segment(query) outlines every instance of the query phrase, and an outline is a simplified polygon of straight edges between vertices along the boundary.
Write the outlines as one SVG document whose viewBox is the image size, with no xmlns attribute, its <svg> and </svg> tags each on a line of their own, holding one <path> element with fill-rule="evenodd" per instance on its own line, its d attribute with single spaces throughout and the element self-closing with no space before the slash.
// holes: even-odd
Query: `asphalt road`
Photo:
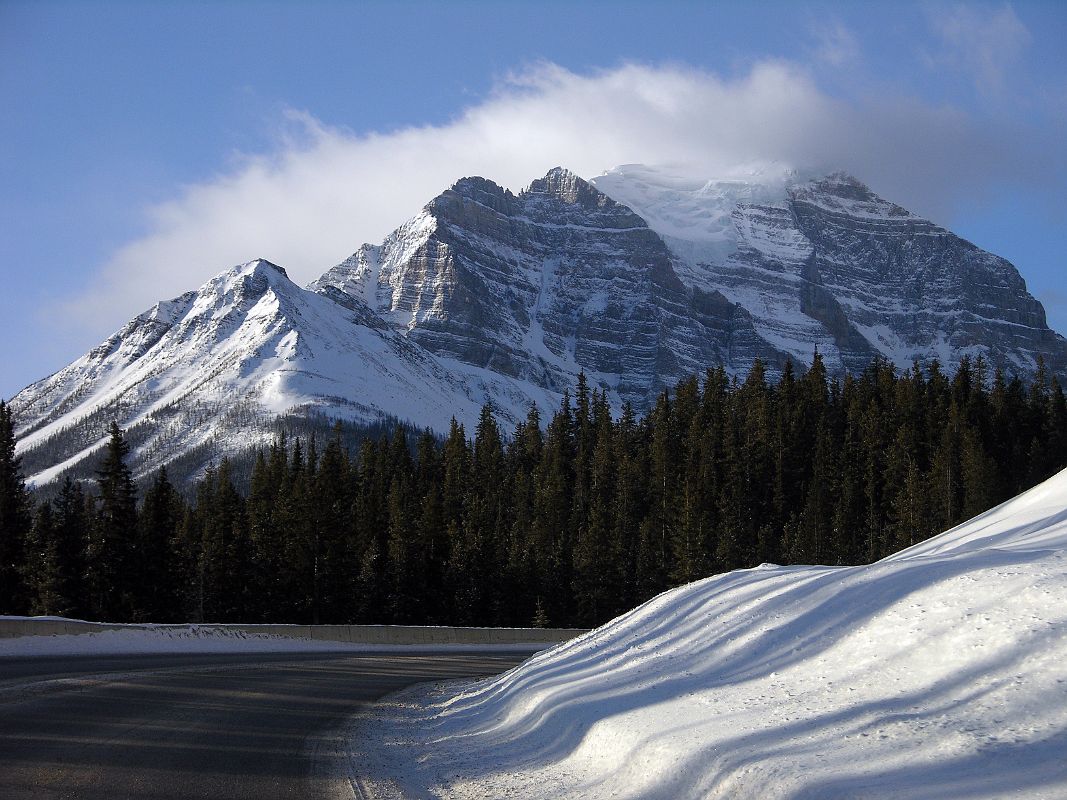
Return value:
<svg viewBox="0 0 1067 800">
<path fill-rule="evenodd" d="M 361 705 L 416 682 L 500 673 L 530 654 L 408 654 L 353 655 L 336 653 L 99 657 L 0 658 L 0 799 L 49 798 L 188 800 L 199 798 L 270 800 L 277 798 L 354 798 L 356 792 L 344 777 L 339 734 L 347 717 Z"/>
</svg>

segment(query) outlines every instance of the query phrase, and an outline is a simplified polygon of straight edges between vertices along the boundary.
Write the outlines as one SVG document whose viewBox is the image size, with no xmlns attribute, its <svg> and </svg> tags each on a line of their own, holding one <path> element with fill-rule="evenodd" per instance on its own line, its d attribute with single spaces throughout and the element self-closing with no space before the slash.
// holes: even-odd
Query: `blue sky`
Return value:
<svg viewBox="0 0 1067 800">
<path fill-rule="evenodd" d="M 810 168 L 848 168 L 885 196 L 928 216 L 1015 263 L 1059 330 L 1067 330 L 1067 151 L 1067 3 L 506 3 L 202 3 L 0 2 L 0 258 L 5 290 L 0 297 L 0 334 L 11 347 L 0 366 L 0 396 L 8 396 L 80 355 L 152 302 L 194 287 L 231 264 L 261 256 L 280 263 L 306 282 L 367 240 L 376 241 L 462 174 L 482 173 L 516 189 L 558 163 L 592 176 L 623 161 L 685 164 L 709 177 L 735 163 L 772 159 Z"/>
</svg>

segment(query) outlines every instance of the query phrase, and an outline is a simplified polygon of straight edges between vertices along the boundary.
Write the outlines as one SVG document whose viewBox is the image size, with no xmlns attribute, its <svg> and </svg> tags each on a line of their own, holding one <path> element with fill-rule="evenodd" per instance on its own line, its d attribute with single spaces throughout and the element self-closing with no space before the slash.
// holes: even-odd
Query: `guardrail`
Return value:
<svg viewBox="0 0 1067 800">
<path fill-rule="evenodd" d="M 379 645 L 419 645 L 442 644 L 489 645 L 539 643 L 552 644 L 568 640 L 586 632 L 582 629 L 457 627 L 382 625 L 305 625 L 283 624 L 130 624 L 104 623 L 55 618 L 8 618 L 0 618 L 0 639 L 28 636 L 46 636 L 95 633 L 116 630 L 138 630 L 180 633 L 193 631 L 208 632 L 213 630 L 310 640 Z"/>
</svg>

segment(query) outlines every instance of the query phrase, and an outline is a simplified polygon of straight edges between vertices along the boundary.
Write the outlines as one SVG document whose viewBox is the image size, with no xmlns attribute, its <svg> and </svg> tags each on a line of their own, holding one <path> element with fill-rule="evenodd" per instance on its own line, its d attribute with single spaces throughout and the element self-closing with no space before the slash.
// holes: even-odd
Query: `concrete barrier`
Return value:
<svg viewBox="0 0 1067 800">
<path fill-rule="evenodd" d="M 426 645 L 443 644 L 488 645 L 536 643 L 552 644 L 568 640 L 587 631 L 583 629 L 456 627 L 382 625 L 303 625 L 281 624 L 130 624 L 104 623 L 58 618 L 32 618 L 0 617 L 0 639 L 27 636 L 47 636 L 94 633 L 112 630 L 153 630 L 180 633 L 196 629 L 204 631 L 236 632 L 288 638 L 376 645 Z"/>
</svg>

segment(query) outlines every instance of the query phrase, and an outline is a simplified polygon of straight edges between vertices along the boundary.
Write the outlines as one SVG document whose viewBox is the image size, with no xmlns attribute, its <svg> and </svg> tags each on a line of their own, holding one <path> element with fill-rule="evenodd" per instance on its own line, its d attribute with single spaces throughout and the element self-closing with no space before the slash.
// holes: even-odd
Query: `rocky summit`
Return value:
<svg viewBox="0 0 1067 800">
<path fill-rule="evenodd" d="M 452 418 L 471 426 L 487 401 L 507 423 L 523 418 L 531 406 L 554 407 L 582 371 L 615 405 L 647 410 L 660 390 L 717 365 L 743 376 L 758 358 L 774 373 L 791 360 L 806 365 L 817 347 L 832 374 L 860 370 L 878 355 L 902 368 L 936 359 L 950 371 L 967 355 L 1029 380 L 1042 360 L 1057 375 L 1067 369 L 1067 341 L 1048 328 L 1041 308 L 1012 264 L 879 197 L 856 179 L 840 173 L 805 181 L 788 172 L 705 182 L 631 164 L 589 181 L 558 167 L 517 195 L 480 176 L 461 179 L 378 245 L 366 244 L 303 290 L 278 267 L 260 259 L 226 271 L 200 288 L 150 309 L 65 369 L 25 389 L 12 400 L 26 472 L 40 485 L 89 462 L 102 446 L 106 423 L 113 419 L 132 432 L 135 468 L 142 473 L 176 458 L 185 458 L 194 473 L 212 460 L 268 443 L 280 414 L 373 423 L 389 418 L 446 432 Z"/>
</svg>

